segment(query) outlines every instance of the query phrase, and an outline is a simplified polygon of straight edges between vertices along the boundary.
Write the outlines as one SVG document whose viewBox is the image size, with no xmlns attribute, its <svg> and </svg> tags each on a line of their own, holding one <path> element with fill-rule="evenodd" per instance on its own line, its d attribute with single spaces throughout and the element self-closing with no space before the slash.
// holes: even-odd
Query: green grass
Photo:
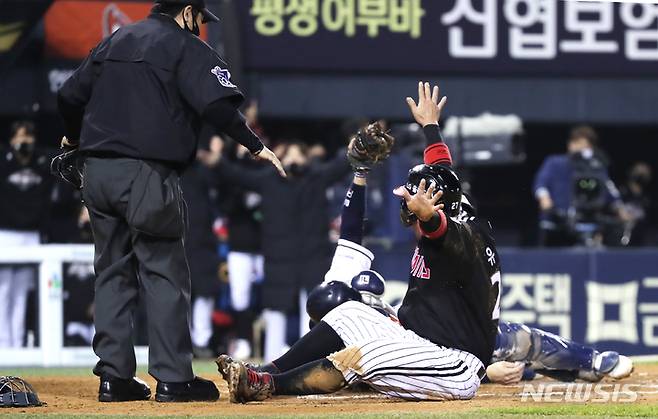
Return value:
<svg viewBox="0 0 658 419">
<path fill-rule="evenodd" d="M 619 418 L 624 417 L 658 417 L 658 404 L 625 403 L 619 404 L 594 403 L 588 404 L 558 404 L 552 405 L 544 403 L 540 405 L 532 405 L 520 407 L 489 409 L 481 412 L 489 414 L 496 412 L 498 416 L 505 415 L 519 415 L 537 417 L 547 416 L 548 417 L 581 417 L 586 416 L 609 417 Z"/>
<path fill-rule="evenodd" d="M 509 408 L 474 409 L 460 413 L 452 413 L 440 412 L 432 413 L 424 412 L 410 413 L 350 414 L 341 414 L 333 413 L 310 415 L 258 415 L 257 418 L 284 419 L 300 418 L 321 419 L 335 418 L 340 419 L 388 419 L 398 418 L 411 419 L 434 418 L 457 419 L 488 419 L 509 418 L 513 419 L 523 417 L 556 419 L 561 418 L 571 418 L 594 417 L 619 419 L 624 418 L 653 418 L 658 417 L 658 405 L 636 404 L 631 403 L 620 405 L 593 404 L 581 405 L 567 404 L 551 405 L 543 404 Z M 32 410 L 8 410 L 0 409 L 0 417 L 8 413 L 13 417 L 24 419 L 39 419 L 45 417 L 49 419 L 72 419 L 91 418 L 124 419 L 181 419 L 185 418 L 204 419 L 243 419 L 248 416 L 242 415 L 185 416 L 143 416 L 136 412 L 130 415 L 96 415 L 84 414 L 78 415 L 56 414 L 45 414 L 38 409 Z M 441 405 L 437 403 L 438 411 Z"/>
<path fill-rule="evenodd" d="M 594 417 L 619 419 L 624 418 L 653 418 L 658 417 L 658 405 L 636 404 L 631 403 L 622 405 L 590 404 L 585 405 L 563 404 L 552 406 L 547 404 L 508 408 L 475 409 L 460 413 L 450 413 L 440 412 L 432 413 L 424 412 L 410 413 L 352 414 L 340 414 L 332 413 L 312 415 L 257 415 L 258 418 L 282 419 L 303 418 L 309 418 L 326 419 L 330 418 L 345 419 L 387 419 L 399 418 L 410 419 L 433 418 L 458 419 L 480 419 L 517 418 L 523 417 L 556 419 L 561 418 L 571 418 Z M 45 416 L 49 419 L 70 419 L 93 418 L 124 419 L 181 419 L 185 418 L 204 419 L 243 419 L 248 416 L 241 415 L 185 416 L 143 416 L 138 413 L 127 415 L 75 415 L 34 413 L 29 410 L 24 411 L 15 410 L 12 416 L 23 419 L 39 419 Z M 5 413 L 11 413 L 7 410 L 0 410 L 0 417 Z M 441 405 L 437 403 L 438 411 Z"/>
</svg>

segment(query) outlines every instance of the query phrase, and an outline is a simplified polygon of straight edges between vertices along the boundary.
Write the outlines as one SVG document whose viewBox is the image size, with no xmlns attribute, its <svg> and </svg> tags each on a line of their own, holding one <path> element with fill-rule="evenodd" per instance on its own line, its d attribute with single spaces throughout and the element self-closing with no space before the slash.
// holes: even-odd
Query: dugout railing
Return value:
<svg viewBox="0 0 658 419">
<path fill-rule="evenodd" d="M 64 345 L 64 319 L 63 264 L 68 263 L 93 263 L 94 249 L 92 245 L 40 245 L 38 246 L 12 247 L 0 247 L 0 266 L 23 264 L 35 265 L 37 269 L 36 289 L 37 309 L 37 345 L 33 347 L 11 348 L 0 348 L 0 367 L 37 366 L 55 367 L 62 366 L 86 366 L 95 364 L 97 358 L 90 346 L 70 347 Z M 148 347 L 136 347 L 136 356 L 139 364 L 146 364 L 148 357 Z"/>
</svg>

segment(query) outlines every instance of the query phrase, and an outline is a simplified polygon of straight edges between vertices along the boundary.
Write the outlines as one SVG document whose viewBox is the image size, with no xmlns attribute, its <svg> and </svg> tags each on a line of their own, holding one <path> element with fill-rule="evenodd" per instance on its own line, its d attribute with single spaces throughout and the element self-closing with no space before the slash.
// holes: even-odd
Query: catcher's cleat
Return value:
<svg viewBox="0 0 658 419">
<path fill-rule="evenodd" d="M 228 366 L 228 383 L 231 403 L 246 403 L 250 401 L 260 401 L 265 400 L 271 397 L 274 391 L 274 384 L 271 374 L 267 373 L 260 373 L 252 370 L 243 363 L 235 362 Z"/>
<path fill-rule="evenodd" d="M 603 377 L 603 375 L 598 374 L 593 370 L 581 370 L 577 371 L 577 378 L 585 381 L 595 383 L 600 381 Z M 573 381 L 571 380 L 562 380 L 565 381 Z"/>
<path fill-rule="evenodd" d="M 579 371 L 578 378 L 592 382 L 597 382 L 606 376 L 615 379 L 621 379 L 630 376 L 634 368 L 633 363 L 631 359 L 616 352 L 612 351 L 601 352 L 596 354 L 593 361 L 593 366 L 592 370 L 586 371 Z"/>
<path fill-rule="evenodd" d="M 623 355 L 619 355 L 618 360 L 616 364 L 605 376 L 615 379 L 622 379 L 630 376 L 634 369 L 633 361 L 628 357 Z M 605 351 L 602 356 L 606 354 Z"/>
</svg>

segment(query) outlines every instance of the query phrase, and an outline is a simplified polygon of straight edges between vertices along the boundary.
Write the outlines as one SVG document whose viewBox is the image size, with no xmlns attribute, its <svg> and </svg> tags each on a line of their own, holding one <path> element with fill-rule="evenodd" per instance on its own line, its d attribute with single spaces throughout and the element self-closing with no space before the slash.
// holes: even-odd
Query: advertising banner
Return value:
<svg viewBox="0 0 658 419">
<path fill-rule="evenodd" d="M 658 4 L 542 0 L 242 0 L 236 2 L 241 18 L 247 68 L 259 70 L 275 70 L 288 69 L 326 71 L 400 72 L 411 73 L 426 72 L 463 75 L 594 76 L 655 76 L 658 65 Z"/>
<path fill-rule="evenodd" d="M 68 0 L 56 0 L 49 9 L 44 18 L 46 53 L 54 57 L 75 60 L 80 60 L 87 56 L 90 50 L 96 46 L 103 38 L 108 36 L 121 27 L 147 17 L 154 3 L 149 0 L 140 1 Z M 206 32 L 205 25 L 202 25 L 202 38 L 206 39 Z"/>
<path fill-rule="evenodd" d="M 503 272 L 502 278 L 503 290 L 501 301 L 501 315 L 503 320 L 527 324 L 594 347 L 600 350 L 614 350 L 627 355 L 658 355 L 658 265 L 657 261 L 658 249 L 614 250 L 565 250 L 511 249 L 500 249 Z M 405 290 L 413 249 L 393 250 L 375 249 L 375 269 L 379 269 L 388 281 L 387 286 L 400 298 Z"/>
</svg>

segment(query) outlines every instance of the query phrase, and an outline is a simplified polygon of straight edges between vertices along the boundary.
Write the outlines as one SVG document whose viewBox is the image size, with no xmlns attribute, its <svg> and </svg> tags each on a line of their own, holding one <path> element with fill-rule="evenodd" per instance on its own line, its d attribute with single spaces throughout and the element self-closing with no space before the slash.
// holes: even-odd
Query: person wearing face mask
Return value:
<svg viewBox="0 0 658 419">
<path fill-rule="evenodd" d="M 194 376 L 192 368 L 193 347 L 189 330 L 191 285 L 188 264 L 183 244 L 188 219 L 179 175 L 195 161 L 201 122 L 206 121 L 219 132 L 230 135 L 247 148 L 253 156 L 271 162 L 282 176 L 286 176 L 278 159 L 249 128 L 238 109 L 244 100 L 243 94 L 231 79 L 231 73 L 225 60 L 199 37 L 201 24 L 220 20 L 206 8 L 205 0 L 156 0 L 151 14 L 144 20 L 122 27 L 98 44 L 58 92 L 59 111 L 64 121 L 66 135 L 61 142 L 64 147 L 77 147 L 84 160 L 82 195 L 89 214 L 95 245 L 95 334 L 93 348 L 99 359 L 93 371 L 100 378 L 99 401 L 114 402 L 150 399 L 151 391 L 147 385 L 134 378 L 136 365 L 133 343 L 133 315 L 138 302 L 144 302 L 148 313 L 149 372 L 157 381 L 156 402 L 215 401 L 220 396 L 213 382 Z"/>
<path fill-rule="evenodd" d="M 301 335 L 308 331 L 308 317 L 305 309 L 307 292 L 323 281 L 324 274 L 329 267 L 333 248 L 329 241 L 329 206 L 325 192 L 331 185 L 340 180 L 350 172 L 350 166 L 344 157 L 345 149 L 339 151 L 334 159 L 324 163 L 311 160 L 308 155 L 306 144 L 292 141 L 283 148 L 281 161 L 289 176 L 285 179 L 274 175 L 271 168 L 249 168 L 233 163 L 223 156 L 216 164 L 216 179 L 221 184 L 228 184 L 246 191 L 258 192 L 261 196 L 261 210 L 263 217 L 261 230 L 261 244 L 264 257 L 264 278 L 261 289 L 262 293 L 263 317 L 266 325 L 264 358 L 269 361 L 281 355 L 286 350 L 286 315 L 294 314 L 299 309 Z"/>
<path fill-rule="evenodd" d="M 633 164 L 628 172 L 626 183 L 620 189 L 622 198 L 624 202 L 626 210 L 630 216 L 625 237 L 629 246 L 645 246 L 649 244 L 649 239 L 647 234 L 648 226 L 648 217 L 651 206 L 651 201 L 648 189 L 652 180 L 652 169 L 650 165 L 644 162 L 637 162 Z"/>
<path fill-rule="evenodd" d="M 9 148 L 0 158 L 0 193 L 3 198 L 0 207 L 0 247 L 15 247 L 40 244 L 40 234 L 45 228 L 44 222 L 48 215 L 53 179 L 49 173 L 49 162 L 46 156 L 35 148 L 35 127 L 31 121 L 19 121 L 12 124 Z M 2 265 L 0 269 L 0 317 L 4 326 L 0 328 L 0 348 L 13 347 L 20 347 L 24 346 L 26 305 L 29 290 L 35 285 L 35 272 L 33 267 Z"/>
<path fill-rule="evenodd" d="M 596 148 L 598 137 L 595 131 L 589 126 L 577 126 L 572 129 L 568 138 L 566 154 L 547 156 L 536 175 L 533 189 L 540 211 L 540 244 L 546 246 L 570 246 L 583 243 L 581 235 L 573 228 L 575 222 L 584 222 L 596 226 L 598 217 L 610 210 L 622 221 L 626 221 L 628 217 L 623 205 L 619 192 L 607 173 L 606 160 Z"/>
</svg>

